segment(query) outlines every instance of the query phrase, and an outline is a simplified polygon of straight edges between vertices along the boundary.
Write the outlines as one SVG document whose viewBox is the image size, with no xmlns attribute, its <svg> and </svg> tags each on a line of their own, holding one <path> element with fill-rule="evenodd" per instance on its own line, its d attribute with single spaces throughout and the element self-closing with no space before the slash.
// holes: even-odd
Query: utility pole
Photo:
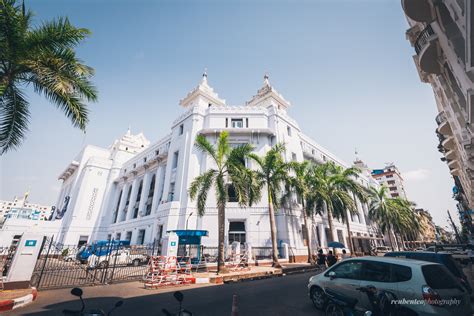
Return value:
<svg viewBox="0 0 474 316">
<path fill-rule="evenodd" d="M 451 217 L 449 210 L 447 210 L 448 216 L 451 224 L 454 230 L 458 243 L 461 243 L 461 241 L 457 228 L 454 223 Z"/>
</svg>

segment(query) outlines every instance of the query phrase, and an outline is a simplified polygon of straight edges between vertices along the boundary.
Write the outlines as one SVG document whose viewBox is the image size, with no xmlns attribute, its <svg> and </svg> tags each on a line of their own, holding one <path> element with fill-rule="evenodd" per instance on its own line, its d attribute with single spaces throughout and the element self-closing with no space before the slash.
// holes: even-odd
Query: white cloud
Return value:
<svg viewBox="0 0 474 316">
<path fill-rule="evenodd" d="M 410 171 L 409 171 L 402 173 L 402 177 L 407 181 L 419 181 L 427 179 L 431 174 L 431 171 L 427 169 L 418 169 Z"/>
</svg>

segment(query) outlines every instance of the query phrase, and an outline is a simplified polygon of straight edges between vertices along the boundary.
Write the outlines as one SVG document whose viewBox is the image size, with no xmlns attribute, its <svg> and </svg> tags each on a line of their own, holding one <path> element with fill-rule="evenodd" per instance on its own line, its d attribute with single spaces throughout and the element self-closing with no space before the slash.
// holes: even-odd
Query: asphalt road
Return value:
<svg viewBox="0 0 474 316">
<path fill-rule="evenodd" d="M 232 300 L 233 294 L 238 294 L 238 301 L 239 315 L 323 315 L 324 313 L 315 310 L 307 295 L 306 285 L 309 278 L 314 273 L 305 273 L 267 279 L 220 285 L 196 285 L 176 288 L 183 292 L 185 298 L 183 306 L 195 315 L 231 315 Z M 124 302 L 123 306 L 115 311 L 112 315 L 163 315 L 160 309 L 165 308 L 172 312 L 176 312 L 178 305 L 172 294 L 175 289 L 144 290 L 142 285 L 138 281 L 107 286 L 83 287 L 85 300 L 87 308 L 98 308 L 107 309 L 121 298 Z M 70 295 L 67 289 L 40 292 L 37 301 L 28 306 L 6 314 L 9 315 L 61 315 L 61 311 L 66 308 L 73 309 L 80 307 L 80 302 Z"/>
</svg>

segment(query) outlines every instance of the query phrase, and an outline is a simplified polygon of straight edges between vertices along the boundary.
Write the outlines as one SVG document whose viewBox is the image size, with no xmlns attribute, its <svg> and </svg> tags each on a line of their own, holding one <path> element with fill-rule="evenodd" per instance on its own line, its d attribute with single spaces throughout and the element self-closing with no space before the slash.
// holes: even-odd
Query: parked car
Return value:
<svg viewBox="0 0 474 316">
<path fill-rule="evenodd" d="M 382 256 L 386 253 L 392 250 L 390 249 L 392 248 L 385 246 L 379 246 L 375 247 L 374 251 L 377 256 Z"/>
<path fill-rule="evenodd" d="M 91 255 L 100 256 L 109 255 L 113 251 L 121 247 L 130 245 L 130 241 L 126 240 L 111 240 L 113 241 L 105 240 L 100 241 L 96 241 L 91 244 L 84 245 L 80 248 L 76 254 L 76 259 L 82 263 L 87 263 L 89 258 Z"/>
<path fill-rule="evenodd" d="M 362 312 L 371 309 L 371 303 L 368 297 L 357 289 L 363 287 L 372 286 L 379 290 L 390 292 L 399 300 L 412 300 L 413 304 L 408 301 L 399 301 L 397 308 L 397 315 L 440 316 L 452 316 L 471 315 L 471 306 L 468 292 L 464 289 L 460 283 L 445 266 L 440 264 L 424 261 L 385 257 L 362 257 L 347 259 L 340 262 L 323 273 L 311 277 L 308 284 L 309 296 L 316 308 L 324 309 L 327 303 L 326 291 L 335 292 L 357 299 L 356 309 Z"/>
<path fill-rule="evenodd" d="M 131 249 L 124 248 L 124 249 L 113 250 L 110 254 L 106 254 L 99 256 L 94 254 L 89 256 L 88 261 L 88 268 L 96 268 L 94 267 L 102 268 L 106 268 L 110 265 L 118 265 L 122 266 L 131 265 L 136 266 L 148 263 L 149 257 L 148 255 L 139 253 L 133 253 Z"/>
<path fill-rule="evenodd" d="M 401 251 L 399 252 L 390 252 L 385 254 L 385 257 L 395 257 L 402 258 L 419 260 L 437 263 L 444 265 L 461 283 L 468 291 L 472 295 L 472 289 L 468 279 L 459 265 L 454 259 L 452 254 L 444 252 L 417 252 Z"/>
<path fill-rule="evenodd" d="M 454 259 L 459 262 L 463 264 L 468 264 L 471 260 L 470 256 L 469 255 L 469 250 L 462 247 L 448 246 L 440 246 L 438 244 L 435 248 L 435 246 L 431 246 L 426 249 L 426 251 L 431 252 L 446 252 L 452 254 L 453 258 Z"/>
</svg>

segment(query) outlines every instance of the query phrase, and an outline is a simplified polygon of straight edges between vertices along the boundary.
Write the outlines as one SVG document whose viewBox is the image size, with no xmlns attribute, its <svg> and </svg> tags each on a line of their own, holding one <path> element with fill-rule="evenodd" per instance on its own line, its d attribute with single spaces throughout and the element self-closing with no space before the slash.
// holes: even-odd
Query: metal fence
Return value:
<svg viewBox="0 0 474 316">
<path fill-rule="evenodd" d="M 81 257 L 80 252 L 86 248 L 81 249 L 76 246 L 71 246 L 55 244 L 51 239 L 46 238 L 43 243 L 33 274 L 31 281 L 32 285 L 40 289 L 44 289 L 101 284 L 107 284 L 117 282 L 141 279 L 146 271 L 146 266 L 151 256 L 156 255 L 157 249 L 155 244 L 139 246 L 129 246 L 127 247 L 110 244 L 90 250 L 90 255 Z"/>
</svg>

